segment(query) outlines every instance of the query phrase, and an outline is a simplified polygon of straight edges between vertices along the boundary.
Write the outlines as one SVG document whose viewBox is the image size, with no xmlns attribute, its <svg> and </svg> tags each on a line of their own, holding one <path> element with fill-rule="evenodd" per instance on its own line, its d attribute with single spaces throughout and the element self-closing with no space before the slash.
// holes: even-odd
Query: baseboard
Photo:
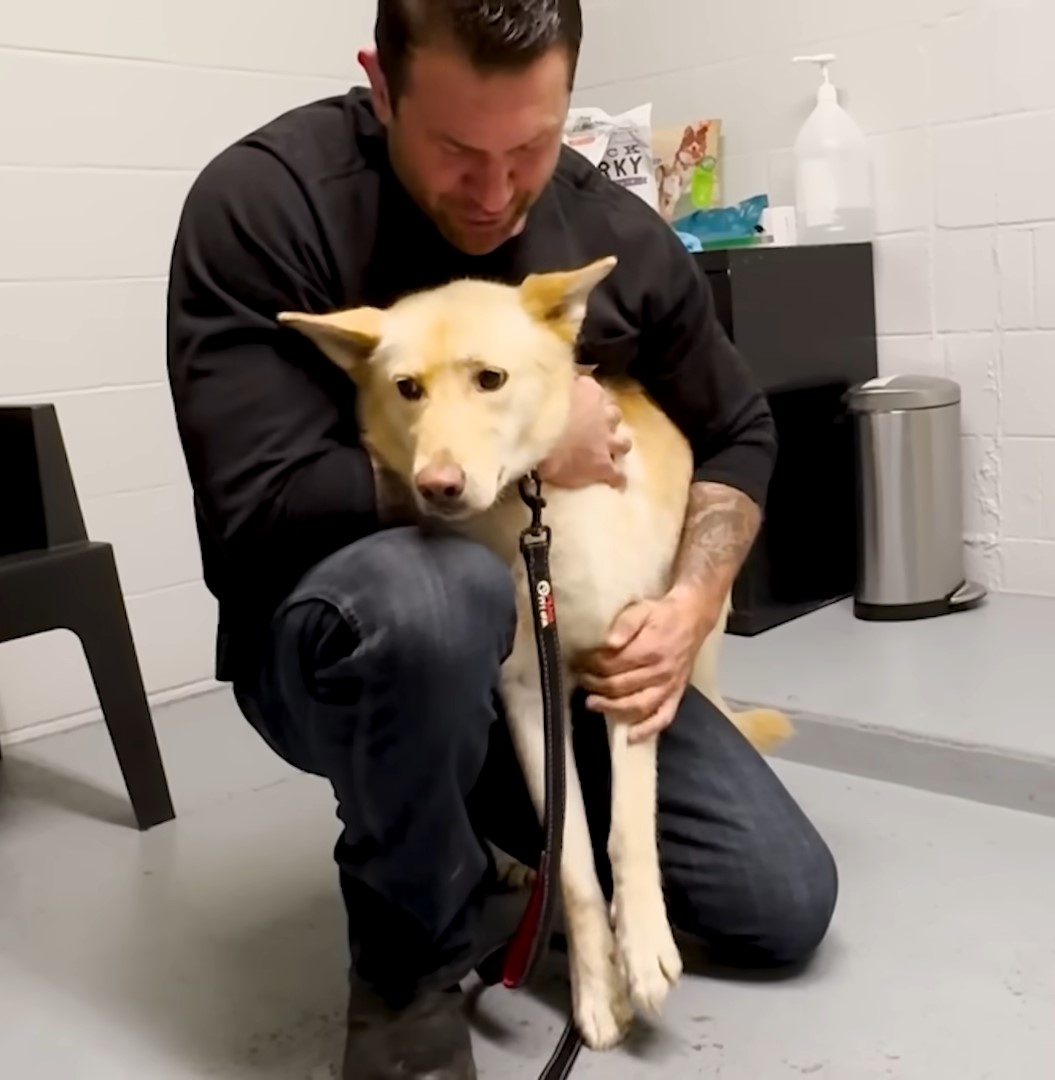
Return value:
<svg viewBox="0 0 1055 1080">
<path fill-rule="evenodd" d="M 21 727 L 2 734 L 4 745 L 14 746 L 101 722 L 103 718 L 100 708 L 90 710 Z M 148 695 L 148 701 L 152 710 L 177 702 L 222 689 L 221 684 L 212 679 L 196 682 L 162 690 Z"/>
<path fill-rule="evenodd" d="M 829 717 L 790 713 L 797 734 L 774 753 L 774 757 L 839 772 L 884 781 L 995 806 L 1055 817 L 1055 759 L 1022 756 L 1000 748 L 933 740 L 893 729 L 859 725 Z M 734 708 L 752 708 L 760 705 L 740 702 Z"/>
</svg>

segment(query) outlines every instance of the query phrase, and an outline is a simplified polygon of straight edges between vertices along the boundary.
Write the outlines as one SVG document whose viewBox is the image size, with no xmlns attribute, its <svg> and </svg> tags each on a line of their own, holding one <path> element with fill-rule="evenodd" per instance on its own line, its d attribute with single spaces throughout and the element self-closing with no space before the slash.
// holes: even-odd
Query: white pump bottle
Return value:
<svg viewBox="0 0 1055 1080">
<path fill-rule="evenodd" d="M 817 105 L 801 129 L 794 147 L 799 243 L 808 244 L 871 242 L 875 234 L 872 164 L 866 137 L 848 113 L 840 106 L 836 89 L 829 78 L 828 67 L 836 59 L 833 54 L 794 57 L 795 63 L 814 63 L 820 67 L 823 79 L 817 95 Z"/>
</svg>

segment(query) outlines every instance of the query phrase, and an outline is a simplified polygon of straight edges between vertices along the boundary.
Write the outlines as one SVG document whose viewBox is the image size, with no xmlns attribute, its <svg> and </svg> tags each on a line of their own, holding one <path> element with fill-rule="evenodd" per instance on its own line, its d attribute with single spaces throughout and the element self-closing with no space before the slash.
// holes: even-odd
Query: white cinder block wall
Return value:
<svg viewBox="0 0 1055 1080">
<path fill-rule="evenodd" d="M 964 386 L 966 521 L 969 566 L 990 584 L 1011 591 L 1055 595 L 1055 62 L 1055 4 L 1050 0 L 607 0 L 587 0 L 587 45 L 577 101 L 619 110 L 650 100 L 661 123 L 714 115 L 724 119 L 727 194 L 732 200 L 768 190 L 775 202 L 793 202 L 790 147 L 814 100 L 816 73 L 790 63 L 796 53 L 837 52 L 833 73 L 847 106 L 872 139 L 878 186 L 877 308 L 882 372 L 948 373 Z"/>
<path fill-rule="evenodd" d="M 214 604 L 203 585 L 186 476 L 178 444 L 164 371 L 164 307 L 166 274 L 178 213 L 193 175 L 223 146 L 288 107 L 345 90 L 355 76 L 357 47 L 369 41 L 374 7 L 365 0 L 305 0 L 298 12 L 284 0 L 57 0 L 51 3 L 6 6 L 0 29 L 0 401 L 55 401 L 92 537 L 113 541 L 145 679 L 154 700 L 209 682 L 213 672 Z M 93 715 L 96 697 L 73 636 L 60 633 L 0 647 L 0 733 L 36 733 Z"/>
<path fill-rule="evenodd" d="M 1055 32 L 1055 4 L 1037 0 L 585 0 L 588 33 L 577 98 L 615 110 L 651 100 L 662 123 L 715 114 L 725 121 L 725 181 L 730 199 L 769 189 L 776 202 L 791 200 L 790 145 L 813 100 L 814 74 L 789 63 L 797 51 L 837 51 L 835 77 L 876 152 L 880 223 L 877 299 L 883 371 L 949 372 L 965 386 L 967 532 L 972 569 L 999 588 L 1055 595 L 1055 71 L 1048 54 Z M 165 273 L 179 206 L 195 172 L 223 145 L 285 107 L 342 90 L 356 77 L 355 48 L 369 40 L 373 0 L 308 0 L 295 16 L 286 0 L 61 0 L 11 7 L 0 24 L 0 314 L 0 400 L 54 400 L 59 408 L 91 531 L 114 541 L 148 688 L 155 699 L 207 683 L 211 677 L 214 608 L 201 580 L 187 487 L 164 380 L 163 319 Z M 91 714 L 95 698 L 74 641 L 57 635 L 0 648 L 0 731 L 39 732 Z"/>
</svg>

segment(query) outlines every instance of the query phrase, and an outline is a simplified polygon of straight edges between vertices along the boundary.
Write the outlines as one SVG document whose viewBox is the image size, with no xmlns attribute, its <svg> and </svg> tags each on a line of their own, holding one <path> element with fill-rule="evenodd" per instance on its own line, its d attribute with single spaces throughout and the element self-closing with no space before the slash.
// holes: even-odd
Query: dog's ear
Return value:
<svg viewBox="0 0 1055 1080">
<path fill-rule="evenodd" d="M 368 306 L 321 315 L 293 312 L 282 312 L 277 317 L 278 322 L 299 331 L 311 340 L 329 359 L 353 378 L 379 345 L 382 337 L 384 314 L 381 310 Z"/>
<path fill-rule="evenodd" d="M 609 256 L 574 271 L 534 274 L 527 277 L 520 287 L 521 302 L 531 316 L 552 329 L 570 343 L 574 343 L 582 327 L 590 294 L 595 287 L 611 273 L 618 260 L 613 256 Z"/>
</svg>

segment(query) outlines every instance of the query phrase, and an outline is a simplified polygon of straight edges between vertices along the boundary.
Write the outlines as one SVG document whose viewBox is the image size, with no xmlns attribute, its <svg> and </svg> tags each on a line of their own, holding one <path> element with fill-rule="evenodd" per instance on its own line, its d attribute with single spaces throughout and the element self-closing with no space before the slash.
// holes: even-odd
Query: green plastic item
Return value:
<svg viewBox="0 0 1055 1080">
<path fill-rule="evenodd" d="M 703 159 L 693 171 L 690 192 L 690 197 L 693 207 L 699 209 L 712 208 L 716 202 L 717 161 L 714 157 L 710 156 Z"/>
</svg>

